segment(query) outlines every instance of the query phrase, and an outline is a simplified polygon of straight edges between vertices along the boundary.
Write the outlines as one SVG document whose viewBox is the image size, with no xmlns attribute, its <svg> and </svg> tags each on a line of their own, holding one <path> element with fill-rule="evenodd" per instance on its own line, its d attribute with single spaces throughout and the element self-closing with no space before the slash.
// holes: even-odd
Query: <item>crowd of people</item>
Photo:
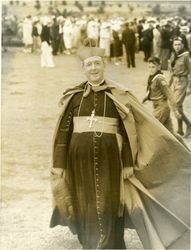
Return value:
<svg viewBox="0 0 191 250">
<path fill-rule="evenodd" d="M 142 51 L 144 54 L 144 61 L 148 61 L 148 58 L 152 55 L 160 58 L 162 70 L 168 70 L 168 61 L 173 50 L 172 43 L 175 37 L 180 36 L 183 40 L 184 48 L 191 52 L 191 20 L 189 19 L 179 17 L 167 18 L 147 18 L 128 20 L 123 17 L 118 17 L 112 18 L 105 16 L 99 19 L 95 16 L 91 15 L 85 15 L 81 17 L 69 17 L 65 18 L 62 16 L 51 16 L 35 17 L 28 16 L 23 20 L 22 27 L 22 35 L 24 46 L 24 52 L 31 52 L 35 53 L 41 51 L 41 43 L 46 42 L 51 48 L 53 55 L 63 54 L 73 54 L 82 45 L 85 38 L 95 39 L 99 47 L 105 49 L 105 60 L 108 61 L 112 60 L 115 64 L 120 64 L 122 56 L 126 55 L 127 61 L 127 67 L 136 67 L 136 52 Z"/>
</svg>

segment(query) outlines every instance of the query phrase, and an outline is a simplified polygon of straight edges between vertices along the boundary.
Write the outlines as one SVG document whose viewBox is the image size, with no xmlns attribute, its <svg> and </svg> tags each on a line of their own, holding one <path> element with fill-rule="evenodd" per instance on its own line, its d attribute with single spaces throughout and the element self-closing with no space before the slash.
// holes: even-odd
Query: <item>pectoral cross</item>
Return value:
<svg viewBox="0 0 191 250">
<path fill-rule="evenodd" d="M 92 110 L 91 116 L 86 119 L 89 121 L 89 128 L 92 128 L 93 121 L 94 122 L 98 121 L 97 120 L 95 117 L 94 119 L 95 115 L 95 110 L 96 109 Z"/>
</svg>

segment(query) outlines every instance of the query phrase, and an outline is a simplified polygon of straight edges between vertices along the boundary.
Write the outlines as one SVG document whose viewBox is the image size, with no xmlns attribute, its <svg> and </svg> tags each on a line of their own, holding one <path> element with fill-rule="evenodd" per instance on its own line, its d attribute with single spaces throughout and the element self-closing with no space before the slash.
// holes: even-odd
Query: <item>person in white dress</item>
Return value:
<svg viewBox="0 0 191 250">
<path fill-rule="evenodd" d="M 111 26 L 109 22 L 105 21 L 104 20 L 101 24 L 100 29 L 100 40 L 99 47 L 105 49 L 105 53 L 104 56 L 108 61 L 110 57 L 110 47 L 112 35 Z"/>
<path fill-rule="evenodd" d="M 153 30 L 153 56 L 158 57 L 160 57 L 161 43 L 161 38 L 160 25 L 156 25 L 156 26 Z"/>
<path fill-rule="evenodd" d="M 67 18 L 65 21 L 63 28 L 63 37 L 66 51 L 64 52 L 67 54 L 71 54 L 72 50 L 72 46 L 73 32 L 73 26 L 72 22 L 70 18 Z"/>
<path fill-rule="evenodd" d="M 82 23 L 81 21 L 76 19 L 75 21 L 74 19 L 73 26 L 72 41 L 72 46 L 73 50 L 77 50 L 79 48 L 81 40 L 81 33 Z"/>
<path fill-rule="evenodd" d="M 96 20 L 92 18 L 88 23 L 87 26 L 87 36 L 89 39 L 93 39 L 96 40 L 97 44 L 99 39 L 100 26 L 99 22 Z"/>
<path fill-rule="evenodd" d="M 31 53 L 32 51 L 33 38 L 32 37 L 32 20 L 30 15 L 28 16 L 24 19 L 23 24 L 22 31 L 23 37 L 22 39 L 24 44 L 24 48 L 23 52 L 27 53 Z"/>
</svg>

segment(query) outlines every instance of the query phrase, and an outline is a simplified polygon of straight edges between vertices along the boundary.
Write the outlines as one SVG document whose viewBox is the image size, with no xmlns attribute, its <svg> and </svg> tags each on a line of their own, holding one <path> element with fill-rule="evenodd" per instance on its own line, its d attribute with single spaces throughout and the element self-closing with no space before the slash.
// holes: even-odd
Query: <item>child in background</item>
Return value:
<svg viewBox="0 0 191 250">
<path fill-rule="evenodd" d="M 172 121 L 170 115 L 170 111 L 172 110 L 173 111 L 176 118 L 181 116 L 180 115 L 176 107 L 176 104 L 173 98 L 173 95 L 169 86 L 165 78 L 165 77 L 161 71 L 161 63 L 159 58 L 157 57 L 152 57 L 148 59 L 148 68 L 150 73 L 148 78 L 147 89 L 148 93 L 146 97 L 143 99 L 143 103 L 147 101 L 152 101 L 153 107 L 153 114 L 168 130 L 174 134 L 173 130 Z"/>
</svg>

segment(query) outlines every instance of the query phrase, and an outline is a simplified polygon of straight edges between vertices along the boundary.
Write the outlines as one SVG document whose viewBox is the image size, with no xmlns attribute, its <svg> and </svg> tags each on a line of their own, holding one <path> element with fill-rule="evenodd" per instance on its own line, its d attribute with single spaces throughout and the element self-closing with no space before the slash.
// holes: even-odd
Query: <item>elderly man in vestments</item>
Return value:
<svg viewBox="0 0 191 250">
<path fill-rule="evenodd" d="M 96 47 L 84 47 L 77 52 L 83 62 L 83 66 L 88 80 L 73 88 L 66 90 L 61 100 L 62 110 L 58 122 L 54 139 L 53 158 L 53 166 L 51 170 L 51 179 L 54 204 L 54 208 L 50 224 L 51 228 L 57 225 L 68 226 L 73 233 L 77 235 L 83 249 L 126 249 L 124 238 L 124 231 L 125 227 L 135 228 L 142 242 L 145 249 L 189 249 L 189 176 L 190 172 L 189 165 L 191 158 L 191 153 L 149 113 L 145 109 L 129 91 L 123 90 L 117 84 L 104 79 L 104 64 L 103 60 L 104 50 Z"/>
</svg>

